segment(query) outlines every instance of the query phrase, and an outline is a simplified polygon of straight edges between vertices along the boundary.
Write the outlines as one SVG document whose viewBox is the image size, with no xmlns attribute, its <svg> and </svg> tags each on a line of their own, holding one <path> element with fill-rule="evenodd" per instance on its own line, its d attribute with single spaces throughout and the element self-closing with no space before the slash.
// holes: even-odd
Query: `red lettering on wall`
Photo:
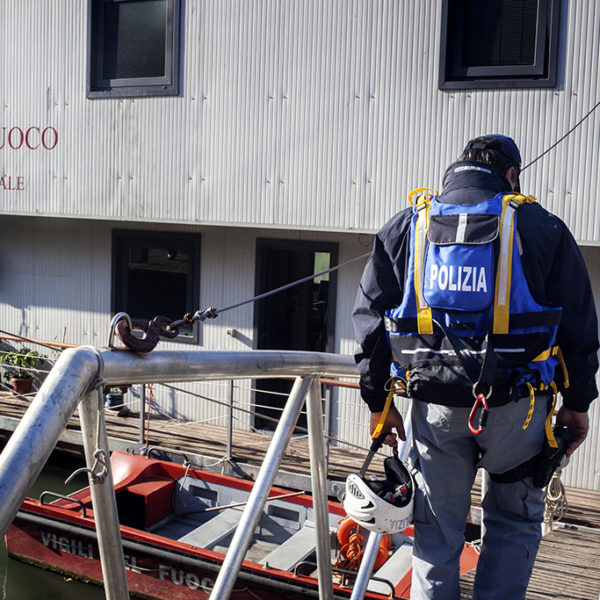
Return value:
<svg viewBox="0 0 600 600">
<path fill-rule="evenodd" d="M 56 129 L 52 127 L 46 127 L 42 133 L 42 143 L 43 147 L 47 150 L 51 150 L 55 148 L 58 142 L 58 134 Z"/>
<path fill-rule="evenodd" d="M 25 135 L 25 142 L 28 148 L 32 150 L 34 150 L 38 148 L 40 144 L 40 142 L 38 141 L 37 145 L 32 145 L 30 138 L 31 133 L 37 131 L 37 139 L 39 140 L 40 138 L 40 128 L 38 127 L 30 127 L 27 131 Z"/>
<path fill-rule="evenodd" d="M 9 146 L 13 149 L 18 149 L 22 146 L 24 139 L 24 135 L 22 130 L 18 127 L 14 127 L 9 130 L 8 136 L 8 142 Z M 15 144 L 15 136 L 18 141 Z M 15 134 L 16 131 L 16 136 Z"/>
<path fill-rule="evenodd" d="M 41 147 L 47 150 L 52 150 L 58 145 L 58 132 L 54 127 L 50 126 L 43 128 L 36 126 L 25 128 L 15 126 L 13 127 L 0 127 L 0 150 L 5 148 L 14 150 L 25 149 L 34 151 Z"/>
<path fill-rule="evenodd" d="M 5 176 L 0 177 L 0 191 L 24 191 L 24 176 Z"/>
</svg>

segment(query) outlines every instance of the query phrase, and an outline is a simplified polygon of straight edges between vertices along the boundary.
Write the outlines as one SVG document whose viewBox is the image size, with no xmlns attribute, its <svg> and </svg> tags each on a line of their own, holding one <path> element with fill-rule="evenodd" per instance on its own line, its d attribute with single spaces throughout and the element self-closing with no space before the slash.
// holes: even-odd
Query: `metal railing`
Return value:
<svg viewBox="0 0 600 600">
<path fill-rule="evenodd" d="M 36 480 L 72 414 L 79 404 L 83 442 L 96 522 L 106 597 L 110 600 L 129 599 L 110 464 L 103 408 L 103 387 L 162 382 L 205 381 L 292 376 L 296 379 L 237 529 L 210 598 L 223 600 L 229 597 L 262 510 L 305 400 L 307 405 L 312 489 L 316 524 L 319 597 L 324 600 L 334 597 L 328 544 L 329 536 L 325 460 L 320 388 L 320 375 L 343 377 L 357 375 L 353 357 L 333 354 L 286 351 L 156 351 L 144 356 L 125 351 L 81 347 L 64 350 L 0 455 L 0 533 L 5 534 L 26 496 L 27 491 Z"/>
</svg>

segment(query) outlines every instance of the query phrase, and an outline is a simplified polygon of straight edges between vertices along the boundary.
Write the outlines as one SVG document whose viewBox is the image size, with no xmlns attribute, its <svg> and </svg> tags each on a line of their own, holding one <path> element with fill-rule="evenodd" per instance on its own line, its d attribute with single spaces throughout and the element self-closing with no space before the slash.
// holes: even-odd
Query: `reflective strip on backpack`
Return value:
<svg viewBox="0 0 600 600">
<path fill-rule="evenodd" d="M 417 211 L 417 217 L 415 231 L 415 241 L 414 254 L 415 258 L 414 267 L 414 286 L 416 299 L 417 319 L 418 332 L 421 334 L 433 334 L 433 323 L 431 309 L 426 303 L 422 293 L 422 288 L 424 272 L 425 254 L 427 246 L 427 234 L 429 223 L 430 196 L 422 196 L 417 199 L 415 207 Z"/>
<path fill-rule="evenodd" d="M 510 301 L 510 289 L 512 269 L 512 254 L 513 250 L 515 206 L 511 202 L 514 197 L 513 195 L 505 195 L 502 200 L 503 205 L 500 222 L 500 247 L 496 280 L 494 304 L 493 331 L 494 334 L 507 334 L 508 332 Z"/>
<path fill-rule="evenodd" d="M 493 329 L 493 334 L 507 334 L 509 326 L 510 300 L 512 269 L 513 241 L 515 236 L 516 210 L 522 204 L 535 202 L 535 198 L 531 196 L 508 194 L 502 198 L 502 210 L 500 222 L 500 249 L 495 290 L 494 306 Z"/>
</svg>

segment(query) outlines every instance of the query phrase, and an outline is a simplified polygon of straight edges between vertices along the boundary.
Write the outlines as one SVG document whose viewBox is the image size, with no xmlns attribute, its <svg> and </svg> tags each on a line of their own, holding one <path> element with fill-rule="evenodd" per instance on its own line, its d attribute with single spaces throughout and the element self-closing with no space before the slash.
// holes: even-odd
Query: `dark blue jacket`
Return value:
<svg viewBox="0 0 600 600">
<path fill-rule="evenodd" d="M 598 394 L 595 381 L 595 374 L 598 368 L 598 327 L 594 301 L 586 266 L 575 241 L 565 224 L 538 204 L 521 205 L 517 213 L 517 227 L 523 252 L 522 257 L 523 268 L 533 298 L 540 304 L 563 307 L 561 323 L 557 335 L 556 343 L 561 347 L 570 378 L 570 387 L 562 391 L 564 405 L 571 410 L 586 412 L 591 402 Z M 391 218 L 376 235 L 372 256 L 363 273 L 356 299 L 353 316 L 356 339 L 360 346 L 355 355 L 361 377 L 360 384 L 362 397 L 372 412 L 381 411 L 386 398 L 385 385 L 389 378 L 391 357 L 382 320 L 385 310 L 401 304 L 406 271 L 412 211 L 410 207 Z M 502 174 L 478 163 L 468 162 L 456 162 L 447 169 L 443 182 L 443 193 L 438 197 L 438 201 L 456 204 L 471 204 L 491 198 L 500 192 L 512 192 L 509 182 Z"/>
</svg>

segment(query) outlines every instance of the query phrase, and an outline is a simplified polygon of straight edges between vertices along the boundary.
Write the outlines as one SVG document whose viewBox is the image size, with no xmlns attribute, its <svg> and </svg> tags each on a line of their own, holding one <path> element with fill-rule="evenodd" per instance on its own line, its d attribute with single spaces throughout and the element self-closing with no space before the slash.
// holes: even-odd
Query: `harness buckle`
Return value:
<svg viewBox="0 0 600 600">
<path fill-rule="evenodd" d="M 429 207 L 430 201 L 429 203 L 429 198 L 425 196 L 420 196 L 422 197 L 419 197 L 415 206 L 415 209 L 419 212 Z"/>
</svg>

